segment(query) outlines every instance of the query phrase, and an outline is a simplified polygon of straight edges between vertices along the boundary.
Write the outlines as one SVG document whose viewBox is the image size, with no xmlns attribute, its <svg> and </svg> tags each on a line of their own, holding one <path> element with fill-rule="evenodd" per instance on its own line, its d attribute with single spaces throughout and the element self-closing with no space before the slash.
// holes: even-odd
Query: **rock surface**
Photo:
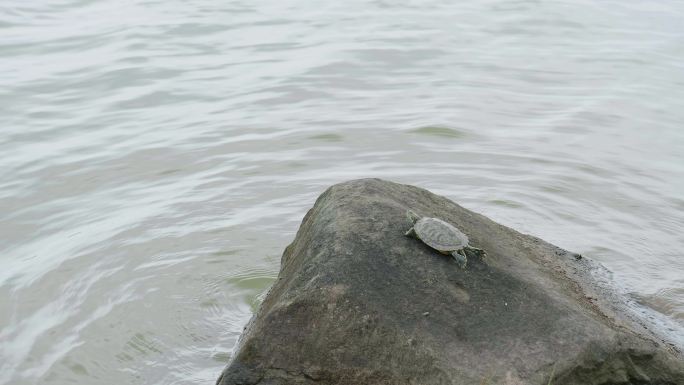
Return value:
<svg viewBox="0 0 684 385">
<path fill-rule="evenodd" d="M 363 179 L 335 185 L 322 194 L 305 217 L 293 243 L 283 253 L 279 277 L 242 336 L 235 355 L 219 379 L 217 384 L 438 384 L 547 384 L 552 375 L 554 385 L 684 384 L 684 360 L 676 346 L 645 328 L 616 295 L 594 283 L 590 273 L 596 267 L 587 259 L 501 225 L 420 188 L 374 179 Z M 441 218 L 465 231 L 472 245 L 487 250 L 486 259 L 470 259 L 466 270 L 459 269 L 452 258 L 439 254 L 415 239 L 403 236 L 410 226 L 404 214 L 409 207 L 421 215 Z"/>
</svg>

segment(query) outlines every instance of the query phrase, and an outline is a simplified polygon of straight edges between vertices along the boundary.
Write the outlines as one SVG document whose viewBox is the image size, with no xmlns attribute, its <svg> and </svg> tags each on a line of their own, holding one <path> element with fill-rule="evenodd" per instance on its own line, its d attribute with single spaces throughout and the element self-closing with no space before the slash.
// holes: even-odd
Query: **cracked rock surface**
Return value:
<svg viewBox="0 0 684 385">
<path fill-rule="evenodd" d="M 424 189 L 376 179 L 363 179 L 334 185 L 321 195 L 304 219 L 294 241 L 285 249 L 278 278 L 242 336 L 234 357 L 217 381 L 218 385 L 343 384 L 430 384 L 477 385 L 486 380 L 488 384 L 547 384 L 552 375 L 554 385 L 612 385 L 623 384 L 684 385 L 684 359 L 678 347 L 648 327 L 607 287 L 592 281 L 591 272 L 598 267 L 590 261 L 535 238 L 507 228 Z M 471 245 L 487 251 L 486 259 L 469 258 L 467 269 L 459 269 L 452 258 L 439 254 L 416 239 L 403 236 L 409 226 L 405 213 L 409 208 L 421 215 L 441 218 L 461 229 L 469 237 Z"/>
</svg>

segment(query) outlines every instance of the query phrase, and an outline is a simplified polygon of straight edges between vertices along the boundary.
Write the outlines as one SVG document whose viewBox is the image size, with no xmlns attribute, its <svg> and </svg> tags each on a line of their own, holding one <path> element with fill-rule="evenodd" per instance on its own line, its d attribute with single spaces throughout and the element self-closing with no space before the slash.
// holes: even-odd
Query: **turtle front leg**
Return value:
<svg viewBox="0 0 684 385">
<path fill-rule="evenodd" d="M 456 261 L 460 268 L 465 269 L 467 262 L 467 258 L 464 250 L 462 248 L 461 250 L 457 250 L 451 253 L 451 255 Z"/>
<path fill-rule="evenodd" d="M 420 216 L 411 210 L 407 210 L 406 215 L 407 218 L 411 225 L 415 224 L 420 218 Z"/>
<path fill-rule="evenodd" d="M 416 235 L 415 231 L 413 227 L 411 227 L 405 234 L 405 236 L 412 237 L 416 237 Z"/>
</svg>

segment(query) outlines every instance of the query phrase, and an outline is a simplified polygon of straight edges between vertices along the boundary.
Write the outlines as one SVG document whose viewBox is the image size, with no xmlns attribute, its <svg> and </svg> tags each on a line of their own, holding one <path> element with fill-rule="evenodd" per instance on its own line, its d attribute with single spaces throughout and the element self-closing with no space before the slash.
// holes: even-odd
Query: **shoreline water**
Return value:
<svg viewBox="0 0 684 385">
<path fill-rule="evenodd" d="M 503 224 L 582 254 L 607 267 L 627 298 L 660 311 L 684 326 L 684 177 L 684 108 L 684 73 L 681 69 L 684 6 L 669 0 L 654 4 L 632 1 L 516 2 L 485 1 L 461 3 L 432 0 L 416 4 L 367 1 L 319 6 L 295 0 L 252 3 L 197 1 L 190 2 L 46 0 L 32 3 L 9 2 L 0 14 L 0 117 L 0 328 L 0 385 L 37 383 L 107 385 L 111 383 L 188 384 L 211 381 L 233 351 L 236 340 L 278 272 L 281 254 L 314 198 L 332 184 L 355 178 L 380 177 L 427 188 Z"/>
</svg>

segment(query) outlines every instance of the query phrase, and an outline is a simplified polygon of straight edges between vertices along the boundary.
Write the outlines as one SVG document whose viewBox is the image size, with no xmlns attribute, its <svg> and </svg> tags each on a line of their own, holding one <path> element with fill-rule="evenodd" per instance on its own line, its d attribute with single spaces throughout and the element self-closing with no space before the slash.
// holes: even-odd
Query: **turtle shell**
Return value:
<svg viewBox="0 0 684 385">
<path fill-rule="evenodd" d="M 451 224 L 436 218 L 422 218 L 414 224 L 414 229 L 419 239 L 420 239 L 429 246 L 439 251 L 448 252 L 462 249 L 469 244 L 467 236 Z"/>
</svg>

